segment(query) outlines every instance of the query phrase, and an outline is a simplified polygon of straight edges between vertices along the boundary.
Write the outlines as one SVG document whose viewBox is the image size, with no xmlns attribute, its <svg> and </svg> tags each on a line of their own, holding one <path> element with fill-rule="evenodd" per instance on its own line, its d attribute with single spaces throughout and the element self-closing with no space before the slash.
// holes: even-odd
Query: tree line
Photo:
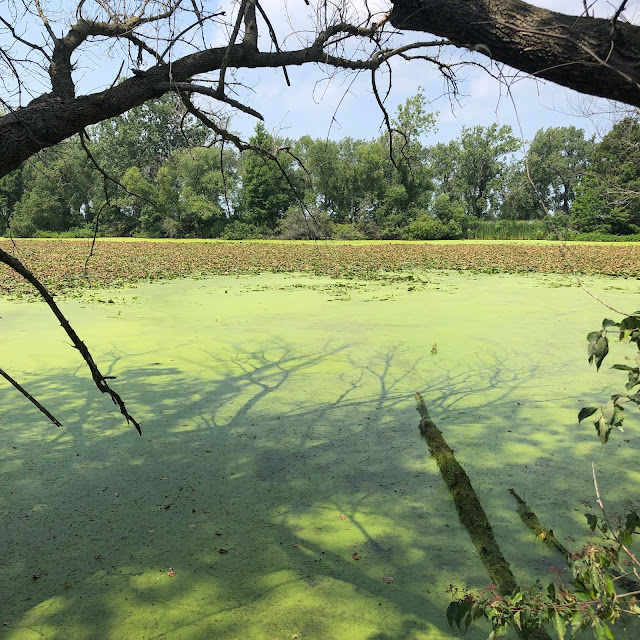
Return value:
<svg viewBox="0 0 640 640">
<path fill-rule="evenodd" d="M 527 163 L 522 156 L 521 143 L 509 126 L 463 127 L 459 136 L 448 143 L 423 144 L 436 129 L 437 115 L 428 111 L 426 98 L 420 92 L 398 108 L 387 131 L 370 140 L 302 138 L 294 140 L 272 134 L 259 121 L 244 153 L 215 141 L 209 128 L 177 108 L 178 99 L 170 94 L 91 127 L 82 138 L 75 137 L 43 152 L 0 180 L 0 234 L 22 237 L 58 234 L 91 235 L 96 227 L 103 236 L 242 239 L 258 237 L 372 239 L 454 239 L 470 237 L 485 222 L 540 221 L 535 227 L 541 238 L 558 230 L 623 235 L 640 232 L 640 123 L 636 117 L 623 118 L 598 143 L 576 127 L 553 127 L 538 130 L 529 146 Z"/>
</svg>

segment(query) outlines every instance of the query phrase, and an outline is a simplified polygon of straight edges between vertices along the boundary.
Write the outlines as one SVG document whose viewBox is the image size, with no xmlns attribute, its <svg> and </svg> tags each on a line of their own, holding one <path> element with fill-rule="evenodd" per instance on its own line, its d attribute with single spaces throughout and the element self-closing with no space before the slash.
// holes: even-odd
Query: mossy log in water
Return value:
<svg viewBox="0 0 640 640">
<path fill-rule="evenodd" d="M 513 488 L 509 488 L 510 492 L 518 502 L 518 507 L 517 512 L 523 522 L 535 535 L 539 539 L 558 550 L 567 560 L 573 555 L 554 535 L 553 530 L 544 528 L 540 523 L 535 513 L 529 507 L 526 502 L 517 493 Z M 639 589 L 640 584 L 634 580 L 615 571 L 612 571 L 618 586 L 628 591 L 635 591 Z"/>
<path fill-rule="evenodd" d="M 431 419 L 421 394 L 416 392 L 417 408 L 421 417 L 419 428 L 421 434 L 426 440 L 430 452 L 434 457 L 444 480 L 450 492 L 462 523 L 466 529 L 498 593 L 504 596 L 510 595 L 517 589 L 517 583 L 508 563 L 504 557 L 494 536 L 491 526 L 468 476 L 456 459 L 452 450 L 435 424 Z M 529 640 L 550 640 L 549 636 L 543 628 L 523 629 L 518 635 Z"/>
<path fill-rule="evenodd" d="M 421 394 L 416 392 L 417 408 L 421 416 L 419 430 L 427 442 L 429 450 L 436 460 L 442 476 L 452 496 L 461 521 L 467 530 L 492 581 L 496 586 L 496 591 L 501 595 L 510 595 L 517 587 L 516 581 L 495 539 L 491 526 L 485 513 L 466 473 L 456 459 L 452 450 L 444 439 L 441 432 L 430 418 Z"/>
<path fill-rule="evenodd" d="M 534 534 L 538 538 L 548 545 L 553 547 L 561 553 L 565 558 L 570 557 L 571 554 L 567 548 L 558 541 L 553 532 L 553 530 L 544 528 L 540 523 L 535 513 L 529 508 L 527 504 L 517 493 L 512 487 L 508 490 L 518 502 L 517 512 L 523 522 Z"/>
</svg>

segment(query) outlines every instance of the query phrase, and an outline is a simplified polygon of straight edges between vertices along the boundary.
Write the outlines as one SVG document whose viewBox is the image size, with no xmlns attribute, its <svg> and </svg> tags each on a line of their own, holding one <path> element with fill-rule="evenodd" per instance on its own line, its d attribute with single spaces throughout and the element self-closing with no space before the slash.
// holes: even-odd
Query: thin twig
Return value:
<svg viewBox="0 0 640 640">
<path fill-rule="evenodd" d="M 108 180 L 120 187 L 128 194 L 134 197 L 144 201 L 151 205 L 157 210 L 159 207 L 156 203 L 128 189 L 118 180 L 106 172 L 97 161 L 88 148 L 85 141 L 88 140 L 88 136 L 85 130 L 82 130 L 79 135 L 80 142 L 82 147 L 90 161 L 106 180 Z"/>
<path fill-rule="evenodd" d="M 389 115 L 378 92 L 376 81 L 376 69 L 371 69 L 371 82 L 374 95 L 379 107 L 382 112 L 389 137 L 389 158 L 395 169 L 399 171 L 399 169 L 394 158 L 393 145 L 393 134 L 396 130 L 392 128 Z"/>
<path fill-rule="evenodd" d="M 616 29 L 616 25 L 619 18 L 626 7 L 628 0 L 623 0 L 619 6 L 611 20 L 612 28 L 612 36 Z"/>
<path fill-rule="evenodd" d="M 282 51 L 279 45 L 275 31 L 269 19 L 267 14 L 262 7 L 260 3 L 256 0 L 256 7 L 260 13 L 267 26 L 269 33 L 271 39 L 275 47 L 276 51 L 280 52 Z M 291 84 L 286 66 L 283 66 L 282 68 L 287 86 L 291 87 Z"/>
<path fill-rule="evenodd" d="M 103 184 L 105 197 L 105 201 L 96 214 L 94 221 L 94 227 L 92 240 L 90 250 L 85 260 L 84 269 L 85 277 L 89 278 L 88 269 L 88 264 L 90 259 L 93 255 L 99 228 L 99 221 L 100 215 L 104 208 L 110 204 L 110 200 L 107 185 L 107 179 L 103 177 Z"/>
<path fill-rule="evenodd" d="M 240 6 L 237 18 L 220 67 L 219 75 L 218 90 L 220 93 L 224 93 L 224 85 L 227 66 L 230 54 L 238 35 L 244 16 L 248 0 L 242 0 Z"/>
<path fill-rule="evenodd" d="M 4 377 L 7 381 L 11 384 L 31 402 L 45 415 L 49 418 L 52 423 L 59 427 L 62 426 L 60 422 L 40 403 L 30 394 L 14 379 L 2 369 L 0 367 L 0 376 Z"/>
<path fill-rule="evenodd" d="M 203 94 L 225 103 L 258 119 L 264 121 L 264 117 L 257 111 L 222 93 L 218 90 L 213 89 L 199 85 L 195 85 L 189 82 L 173 82 L 168 85 L 169 90 L 180 91 Z"/>
</svg>

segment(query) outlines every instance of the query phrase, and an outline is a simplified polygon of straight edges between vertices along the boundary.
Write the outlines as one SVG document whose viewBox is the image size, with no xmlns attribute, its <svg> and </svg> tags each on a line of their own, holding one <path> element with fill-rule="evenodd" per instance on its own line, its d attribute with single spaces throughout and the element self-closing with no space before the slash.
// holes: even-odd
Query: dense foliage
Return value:
<svg viewBox="0 0 640 640">
<path fill-rule="evenodd" d="M 492 629 L 488 640 L 501 637 L 509 627 L 524 635 L 523 631 L 545 627 L 553 629 L 558 640 L 573 640 L 588 630 L 596 640 L 614 640 L 613 631 L 617 628 L 625 629 L 631 619 L 640 616 L 640 606 L 638 602 L 638 572 L 640 565 L 630 548 L 634 537 L 640 533 L 640 518 L 635 510 L 630 511 L 612 521 L 604 510 L 603 515 L 585 514 L 591 531 L 598 534 L 598 539 L 588 543 L 578 551 L 565 554 L 565 560 L 572 577 L 568 585 L 563 583 L 543 585 L 538 581 L 532 585 L 521 586 L 508 596 L 500 596 L 492 583 L 480 593 L 458 594 L 447 610 L 447 618 L 451 626 L 464 632 L 476 619 L 487 619 Z"/>
<path fill-rule="evenodd" d="M 508 125 L 463 128 L 458 138 L 446 144 L 424 145 L 436 126 L 436 115 L 428 112 L 426 99 L 420 92 L 399 108 L 390 130 L 371 140 L 284 139 L 270 134 L 260 122 L 250 141 L 254 148 L 243 153 L 217 147 L 206 128 L 190 116 L 182 117 L 172 95 L 144 104 L 115 119 L 102 122 L 89 131 L 88 149 L 109 177 L 102 175 L 75 138 L 46 151 L 0 181 L 0 233 L 23 237 L 63 234 L 79 236 L 90 235 L 99 214 L 99 233 L 105 236 L 238 239 L 281 236 L 285 238 L 400 239 L 519 238 L 540 239 L 579 234 L 632 234 L 640 231 L 639 123 L 631 117 L 620 122 L 597 144 L 576 127 L 556 127 L 538 131 L 530 145 L 528 165 L 519 156 L 521 146 Z"/>
</svg>

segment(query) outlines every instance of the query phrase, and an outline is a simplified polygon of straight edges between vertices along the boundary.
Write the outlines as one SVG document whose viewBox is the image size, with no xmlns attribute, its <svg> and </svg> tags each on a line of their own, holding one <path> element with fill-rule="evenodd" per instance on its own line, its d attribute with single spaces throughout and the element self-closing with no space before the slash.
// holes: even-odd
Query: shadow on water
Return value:
<svg viewBox="0 0 640 640">
<path fill-rule="evenodd" d="M 518 519 L 507 488 L 514 485 L 546 525 L 577 537 L 582 525 L 572 511 L 578 499 L 589 496 L 589 484 L 566 493 L 582 470 L 593 438 L 566 430 L 582 398 L 573 386 L 563 389 L 544 361 L 514 366 L 523 357 L 515 350 L 469 352 L 457 360 L 431 357 L 431 338 L 422 344 L 390 339 L 369 350 L 353 336 L 266 340 L 250 333 L 230 333 L 226 345 L 184 340 L 156 350 L 142 341 L 137 348 L 114 346 L 100 354 L 132 411 L 142 421 L 143 437 L 123 425 L 76 365 L 53 367 L 31 380 L 30 389 L 66 426 L 56 430 L 18 396 L 2 390 L 0 531 L 3 553 L 0 617 L 10 621 L 1 631 L 12 640 L 36 638 L 289 638 L 374 640 L 454 637 L 444 618 L 449 583 L 479 587 L 488 580 L 419 434 L 413 392 L 421 390 L 434 418 L 470 476 L 517 578 L 531 581 L 563 563 L 533 541 Z M 479 628 L 468 633 L 472 639 L 487 637 Z"/>
</svg>

